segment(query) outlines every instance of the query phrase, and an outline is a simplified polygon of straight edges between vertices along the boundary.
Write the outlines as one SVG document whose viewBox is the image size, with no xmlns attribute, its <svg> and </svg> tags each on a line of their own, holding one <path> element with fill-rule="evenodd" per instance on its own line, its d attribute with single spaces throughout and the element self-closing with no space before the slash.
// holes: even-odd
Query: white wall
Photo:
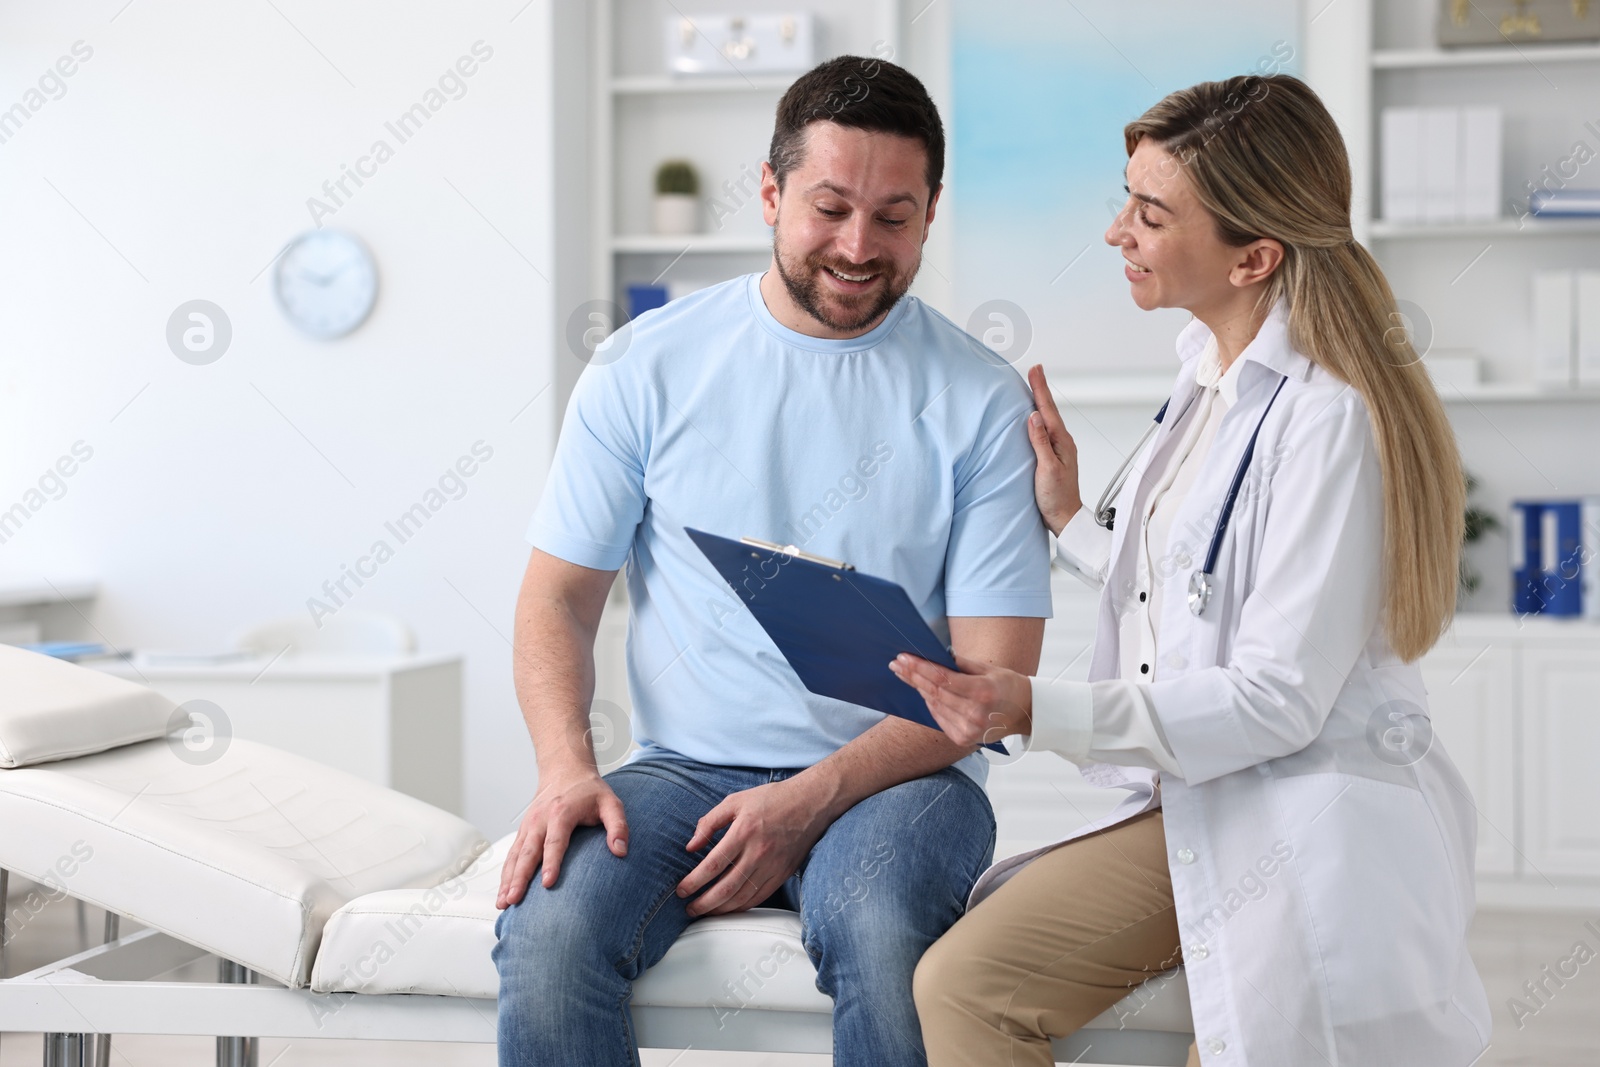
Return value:
<svg viewBox="0 0 1600 1067">
<path fill-rule="evenodd" d="M 92 576 L 104 584 L 84 632 L 127 647 L 224 647 L 239 628 L 267 617 L 303 613 L 322 585 L 384 537 L 397 552 L 348 603 L 399 615 L 416 627 L 423 650 L 465 653 L 467 815 L 492 837 L 507 829 L 532 790 L 532 755 L 509 682 L 512 605 L 527 551 L 520 535 L 541 488 L 554 436 L 551 6 L 547 0 L 456 3 L 132 3 L 112 0 L 91 5 L 7 4 L 0 8 L 0 110 L 12 106 L 80 39 L 93 53 L 0 147 L 0 302 L 0 510 L 11 506 L 79 439 L 94 455 L 0 549 L 0 580 Z M 326 223 L 358 234 L 376 254 L 381 290 L 372 319 L 345 340 L 322 344 L 295 333 L 274 307 L 266 267 L 286 240 L 313 225 L 305 202 L 382 137 L 396 152 Z M 179 362 L 163 338 L 170 312 L 195 297 L 218 303 L 232 320 L 232 347 L 208 367 Z M 480 439 L 494 456 L 403 546 L 383 530 Z M 493 54 L 406 144 L 384 130 L 480 39 Z"/>
</svg>

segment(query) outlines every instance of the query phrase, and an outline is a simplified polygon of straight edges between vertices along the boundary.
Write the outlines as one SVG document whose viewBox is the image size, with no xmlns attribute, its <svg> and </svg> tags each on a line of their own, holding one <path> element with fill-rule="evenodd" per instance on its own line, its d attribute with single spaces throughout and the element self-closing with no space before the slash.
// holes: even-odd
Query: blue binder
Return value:
<svg viewBox="0 0 1600 1067">
<path fill-rule="evenodd" d="M 1591 613 L 1596 606 L 1585 604 L 1585 586 L 1592 587 L 1592 547 L 1586 551 L 1586 525 L 1584 519 L 1587 501 L 1579 499 L 1513 500 L 1510 519 L 1513 583 L 1513 610 L 1520 614 L 1574 617 Z"/>
<path fill-rule="evenodd" d="M 758 542 L 738 541 L 686 527 L 686 533 L 728 583 L 786 659 L 808 691 L 940 729 L 919 693 L 888 670 L 888 663 L 900 652 L 908 652 L 957 671 L 953 656 L 918 613 L 906 591 L 896 583 L 858 572 L 847 563 L 794 554 Z M 1005 754 L 1004 745 L 992 743 L 984 746 Z"/>
</svg>

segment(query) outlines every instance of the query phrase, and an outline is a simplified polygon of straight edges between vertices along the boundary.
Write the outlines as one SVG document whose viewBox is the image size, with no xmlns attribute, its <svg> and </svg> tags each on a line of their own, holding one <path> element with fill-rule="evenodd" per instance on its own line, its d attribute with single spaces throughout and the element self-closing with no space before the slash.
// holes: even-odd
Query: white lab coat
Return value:
<svg viewBox="0 0 1600 1067">
<path fill-rule="evenodd" d="M 1239 393 L 1172 528 L 1194 523 L 1205 546 L 1240 456 L 1279 380 L 1288 380 L 1266 419 L 1217 564 L 1213 597 L 1202 618 L 1190 614 L 1186 592 L 1193 565 L 1167 568 L 1159 622 L 1159 667 L 1144 693 L 1183 775 L 1157 774 L 1154 753 L 1087 751 L 1082 773 L 1093 785 L 1130 791 L 1117 811 L 1056 845 L 1160 806 L 1201 1062 L 1257 1067 L 1468 1067 L 1489 1043 L 1489 1005 L 1465 943 L 1474 908 L 1475 809 L 1465 783 L 1436 740 L 1420 759 L 1394 747 L 1396 729 L 1426 735 L 1426 695 L 1418 667 L 1396 658 L 1381 627 L 1382 479 L 1366 408 L 1359 394 L 1290 347 L 1281 304 L 1240 359 Z M 1105 562 L 1068 555 L 1061 562 L 1102 587 L 1090 682 L 1118 678 L 1118 608 L 1133 591 L 1140 517 L 1148 505 L 1146 470 L 1161 471 L 1174 440 L 1169 418 L 1140 456 L 1120 496 Z M 1194 363 L 1210 333 L 1196 321 L 1178 339 L 1182 364 L 1167 410 L 1179 413 L 1195 390 Z M 1002 861 L 980 877 L 968 903 L 973 906 L 1046 848 Z M 1054 700 L 1075 698 L 1067 684 L 1035 685 L 1035 720 L 1048 721 Z"/>
</svg>

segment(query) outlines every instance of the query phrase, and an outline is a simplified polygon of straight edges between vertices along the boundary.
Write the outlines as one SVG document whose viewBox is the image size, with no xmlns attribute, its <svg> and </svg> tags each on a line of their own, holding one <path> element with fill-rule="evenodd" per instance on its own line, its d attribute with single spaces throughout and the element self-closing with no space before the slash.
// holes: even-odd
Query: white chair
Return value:
<svg viewBox="0 0 1600 1067">
<path fill-rule="evenodd" d="M 416 639 L 410 628 L 401 620 L 386 614 L 345 609 L 317 624 L 304 616 L 290 616 L 262 623 L 245 632 L 236 642 L 238 648 L 260 655 L 275 656 L 288 649 L 291 654 L 302 653 L 341 655 L 404 655 L 416 652 Z"/>
</svg>

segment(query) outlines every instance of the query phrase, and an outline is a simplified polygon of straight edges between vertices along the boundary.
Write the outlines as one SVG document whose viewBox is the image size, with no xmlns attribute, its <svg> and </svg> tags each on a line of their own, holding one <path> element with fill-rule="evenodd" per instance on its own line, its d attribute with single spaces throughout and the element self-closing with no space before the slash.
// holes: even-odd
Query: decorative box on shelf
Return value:
<svg viewBox="0 0 1600 1067">
<path fill-rule="evenodd" d="M 1600 40 L 1600 6 L 1588 0 L 1441 0 L 1437 39 L 1442 47 L 1477 46 L 1515 46 L 1519 44 Z"/>
</svg>

